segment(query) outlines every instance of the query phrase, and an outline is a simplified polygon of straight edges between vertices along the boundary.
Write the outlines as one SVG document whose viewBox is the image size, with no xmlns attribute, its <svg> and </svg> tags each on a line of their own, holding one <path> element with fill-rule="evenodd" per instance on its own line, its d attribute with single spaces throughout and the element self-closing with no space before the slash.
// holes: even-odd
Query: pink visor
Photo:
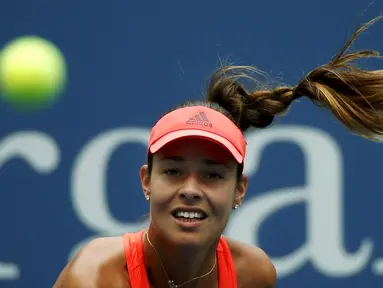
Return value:
<svg viewBox="0 0 383 288">
<path fill-rule="evenodd" d="M 167 114 L 160 119 L 152 129 L 149 142 L 149 151 L 154 154 L 164 146 L 172 141 L 186 137 L 201 138 L 213 141 L 221 145 L 229 151 L 238 163 L 243 164 L 246 152 L 246 142 L 243 134 L 237 126 L 228 118 L 219 112 L 209 108 L 201 106 L 192 106 L 178 109 Z"/>
</svg>

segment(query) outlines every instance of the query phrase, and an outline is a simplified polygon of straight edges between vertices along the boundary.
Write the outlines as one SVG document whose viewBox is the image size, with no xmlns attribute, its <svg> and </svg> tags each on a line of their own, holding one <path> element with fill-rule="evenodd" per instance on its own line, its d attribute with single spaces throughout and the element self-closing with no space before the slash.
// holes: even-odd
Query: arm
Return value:
<svg viewBox="0 0 383 288">
<path fill-rule="evenodd" d="M 277 278 L 276 270 L 267 254 L 261 249 L 233 239 L 227 239 L 231 250 L 237 274 L 238 283 L 238 287 L 245 288 L 273 288 L 276 286 Z"/>
<path fill-rule="evenodd" d="M 251 285 L 248 287 L 271 288 L 276 288 L 277 276 L 276 270 L 268 255 L 264 251 L 259 248 L 251 247 L 251 251 L 249 251 L 247 260 L 248 264 L 247 266 L 248 271 L 247 272 L 250 277 L 250 281 Z"/>
<path fill-rule="evenodd" d="M 72 267 L 77 265 L 79 259 L 81 264 L 82 258 L 81 256 L 84 249 L 86 253 L 86 247 L 85 247 L 74 257 L 72 261 L 67 264 L 60 274 L 53 287 L 54 288 L 79 288 L 84 287 L 84 284 L 81 278 L 81 277 L 75 275 L 74 271 Z M 92 284 L 91 288 L 95 287 Z"/>
<path fill-rule="evenodd" d="M 124 251 L 121 238 L 117 237 L 111 237 L 109 238 L 100 238 L 92 241 L 79 251 L 75 258 L 66 266 L 60 274 L 53 288 L 97 288 L 101 287 L 120 288 L 130 288 L 128 273 L 126 268 Z"/>
</svg>

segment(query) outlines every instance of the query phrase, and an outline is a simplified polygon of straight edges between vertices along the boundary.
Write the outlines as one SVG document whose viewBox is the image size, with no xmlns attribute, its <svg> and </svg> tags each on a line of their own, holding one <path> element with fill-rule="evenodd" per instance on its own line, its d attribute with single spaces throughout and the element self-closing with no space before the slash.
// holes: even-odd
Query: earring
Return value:
<svg viewBox="0 0 383 288">
<path fill-rule="evenodd" d="M 234 209 L 238 209 L 239 207 L 239 205 L 237 204 L 235 204 Z"/>
<path fill-rule="evenodd" d="M 150 198 L 150 196 L 148 195 L 146 195 L 145 198 L 148 202 Z"/>
</svg>

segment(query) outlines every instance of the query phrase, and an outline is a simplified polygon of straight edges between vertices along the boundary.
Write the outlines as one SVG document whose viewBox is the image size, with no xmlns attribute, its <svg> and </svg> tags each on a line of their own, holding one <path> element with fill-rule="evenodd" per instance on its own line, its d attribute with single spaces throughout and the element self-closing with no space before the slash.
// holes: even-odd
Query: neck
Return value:
<svg viewBox="0 0 383 288">
<path fill-rule="evenodd" d="M 149 242 L 144 236 L 145 261 L 147 266 L 149 280 L 154 287 L 169 287 L 167 283 L 170 279 L 177 285 L 182 285 L 182 288 L 201 287 L 216 287 L 218 282 L 217 263 L 212 272 L 206 276 L 183 285 L 182 284 L 196 277 L 202 276 L 212 270 L 216 260 L 216 249 L 218 241 L 216 241 L 207 247 L 184 245 L 179 245 L 171 243 L 162 237 L 151 227 L 148 231 Z M 154 247 L 150 246 L 149 240 Z"/>
</svg>

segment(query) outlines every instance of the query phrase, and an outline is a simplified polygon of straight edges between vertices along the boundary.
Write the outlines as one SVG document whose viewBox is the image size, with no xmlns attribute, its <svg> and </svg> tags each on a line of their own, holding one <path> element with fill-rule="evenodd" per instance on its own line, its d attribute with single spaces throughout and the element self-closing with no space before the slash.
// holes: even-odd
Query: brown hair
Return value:
<svg viewBox="0 0 383 288">
<path fill-rule="evenodd" d="M 348 129 L 354 133 L 374 140 L 383 133 L 383 70 L 372 71 L 362 70 L 350 63 L 356 60 L 369 57 L 380 57 L 378 51 L 363 51 L 346 54 L 347 50 L 359 34 L 382 17 L 377 17 L 361 27 L 350 37 L 341 51 L 328 63 L 316 68 L 303 77 L 297 85 L 292 87 L 286 86 L 263 90 L 247 91 L 237 80 L 244 77 L 251 78 L 246 72 L 256 70 L 252 67 L 230 66 L 224 67 L 215 72 L 211 80 L 207 95 L 207 101 L 216 103 L 230 113 L 235 123 L 244 131 L 251 126 L 261 128 L 269 126 L 275 117 L 287 111 L 291 103 L 296 99 L 305 96 L 319 106 L 328 108 Z"/>
<path fill-rule="evenodd" d="M 238 81 L 242 79 L 248 79 L 256 81 L 249 72 L 262 72 L 253 67 L 247 66 L 228 66 L 218 69 L 212 76 L 207 92 L 207 99 L 203 101 L 188 101 L 174 108 L 166 113 L 184 107 L 201 105 L 217 110 L 229 118 L 243 131 L 252 126 L 258 128 L 265 128 L 273 122 L 275 116 L 285 113 L 295 99 L 305 96 L 319 106 L 327 108 L 352 132 L 372 140 L 383 134 L 383 70 L 371 71 L 360 69 L 350 63 L 356 60 L 371 57 L 380 57 L 377 51 L 362 51 L 345 54 L 358 35 L 382 17 L 376 17 L 358 29 L 348 40 L 341 51 L 328 63 L 316 68 L 303 77 L 296 86 L 283 86 L 271 89 L 256 89 L 250 92 Z M 151 157 L 149 157 L 149 166 L 151 166 Z"/>
</svg>

